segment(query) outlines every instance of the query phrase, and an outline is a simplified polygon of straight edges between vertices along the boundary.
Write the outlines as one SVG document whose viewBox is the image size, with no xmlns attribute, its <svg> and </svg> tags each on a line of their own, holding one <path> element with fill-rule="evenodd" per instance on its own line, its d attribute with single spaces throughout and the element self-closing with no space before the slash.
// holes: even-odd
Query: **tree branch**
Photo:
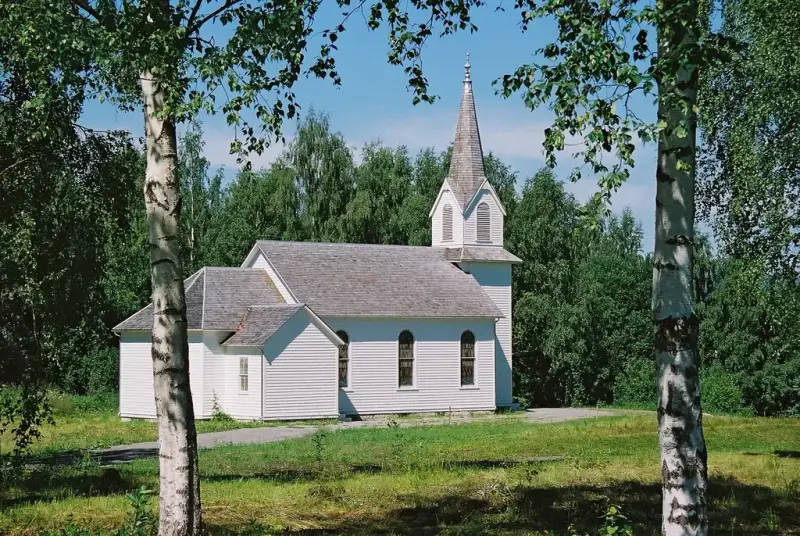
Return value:
<svg viewBox="0 0 800 536">
<path fill-rule="evenodd" d="M 224 4 L 219 8 L 201 19 L 193 26 L 187 26 L 187 34 L 190 34 L 198 30 L 208 21 L 219 15 L 227 9 L 241 2 L 243 0 L 226 0 Z"/>
<path fill-rule="evenodd" d="M 95 9 L 91 7 L 88 0 L 72 0 L 73 4 L 83 10 L 88 14 L 94 18 L 98 23 L 101 22 L 99 13 Z"/>
<path fill-rule="evenodd" d="M 187 20 L 187 28 L 191 29 L 195 19 L 202 4 L 202 0 L 196 0 L 195 4 Z"/>
</svg>

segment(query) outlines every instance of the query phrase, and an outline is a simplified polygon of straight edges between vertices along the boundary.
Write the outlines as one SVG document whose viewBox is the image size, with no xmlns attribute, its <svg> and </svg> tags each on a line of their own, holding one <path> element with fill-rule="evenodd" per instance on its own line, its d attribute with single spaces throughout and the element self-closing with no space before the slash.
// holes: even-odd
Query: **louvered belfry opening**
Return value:
<svg viewBox="0 0 800 536">
<path fill-rule="evenodd" d="M 446 204 L 443 209 L 442 218 L 442 241 L 453 241 L 453 209 L 450 204 Z"/>
<path fill-rule="evenodd" d="M 480 242 L 491 242 L 491 211 L 489 205 L 483 201 L 477 208 L 477 240 Z"/>
</svg>

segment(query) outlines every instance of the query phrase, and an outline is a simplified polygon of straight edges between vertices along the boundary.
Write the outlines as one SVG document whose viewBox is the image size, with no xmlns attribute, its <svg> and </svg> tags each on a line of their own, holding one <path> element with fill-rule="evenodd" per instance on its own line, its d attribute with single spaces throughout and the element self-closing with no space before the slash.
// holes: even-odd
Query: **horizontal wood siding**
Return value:
<svg viewBox="0 0 800 536">
<path fill-rule="evenodd" d="M 296 303 L 289 290 L 283 283 L 275 271 L 265 258 L 263 254 L 259 252 L 254 261 L 251 267 L 264 269 L 287 304 L 292 304 Z"/>
<path fill-rule="evenodd" d="M 263 358 L 259 348 L 229 348 L 221 347 L 224 372 L 224 396 L 221 409 L 231 417 L 243 420 L 259 420 L 263 418 L 262 409 L 262 364 Z M 248 391 L 240 391 L 239 357 L 247 358 L 248 362 Z"/>
<path fill-rule="evenodd" d="M 340 412 L 355 414 L 426 412 L 456 410 L 490 410 L 495 408 L 494 369 L 495 365 L 494 320 L 452 320 L 325 318 L 326 322 L 335 330 L 345 330 L 350 338 L 350 389 L 339 391 Z M 411 331 L 415 339 L 414 388 L 398 388 L 398 335 L 406 329 Z M 460 335 L 469 328 L 476 336 L 476 386 L 463 389 L 460 384 Z"/>
<path fill-rule="evenodd" d="M 473 201 L 471 205 L 471 209 L 466 215 L 464 231 L 464 244 L 475 245 L 487 245 L 487 242 L 478 242 L 477 237 L 477 206 L 484 201 L 489 206 L 491 218 L 491 240 L 490 245 L 503 246 L 503 235 L 504 219 L 497 200 L 490 190 L 484 189 L 478 194 L 479 198 Z"/>
<path fill-rule="evenodd" d="M 499 308 L 505 317 L 497 321 L 496 328 L 497 347 L 496 352 L 496 400 L 498 406 L 509 406 L 512 402 L 512 340 L 511 336 L 512 320 L 511 297 L 511 265 L 507 264 L 487 263 L 463 263 L 462 268 L 471 273 Z"/>
<path fill-rule="evenodd" d="M 264 353 L 265 357 L 263 375 L 264 387 L 264 419 L 290 419 L 336 417 L 339 413 L 337 396 L 338 388 L 338 353 L 336 345 L 313 324 L 304 310 L 300 310 L 265 344 Z"/>
<path fill-rule="evenodd" d="M 455 247 L 460 245 L 463 240 L 463 217 L 459 206 L 453 197 L 450 191 L 446 189 L 443 193 L 432 215 L 432 246 L 448 246 Z M 453 212 L 453 240 L 442 241 L 443 233 L 443 214 L 444 208 L 448 203 L 451 207 Z"/>
<path fill-rule="evenodd" d="M 205 377 L 204 402 L 204 418 L 213 418 L 214 405 L 217 404 L 220 410 L 227 411 L 224 407 L 226 392 L 226 367 L 225 365 L 227 356 L 223 355 L 220 346 L 220 342 L 230 334 L 217 332 L 207 332 L 204 336 L 205 368 L 204 379 Z"/>
<path fill-rule="evenodd" d="M 121 332 L 120 337 L 120 413 L 121 417 L 144 418 L 156 418 L 151 342 L 151 332 Z M 203 409 L 203 347 L 202 336 L 198 333 L 189 333 L 190 385 L 195 411 Z"/>
<path fill-rule="evenodd" d="M 189 340 L 189 356 L 190 362 L 189 366 L 190 386 L 193 403 L 193 410 L 196 418 L 203 418 L 205 414 L 204 392 L 205 362 L 205 347 L 202 333 L 198 332 L 191 332 L 188 334 Z"/>
</svg>

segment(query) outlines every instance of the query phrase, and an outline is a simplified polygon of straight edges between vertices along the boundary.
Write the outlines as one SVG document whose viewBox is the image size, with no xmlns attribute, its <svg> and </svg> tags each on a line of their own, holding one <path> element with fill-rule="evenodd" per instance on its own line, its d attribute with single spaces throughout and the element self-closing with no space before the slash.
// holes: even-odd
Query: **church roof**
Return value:
<svg viewBox="0 0 800 536">
<path fill-rule="evenodd" d="M 485 174 L 482 148 L 472 87 L 469 58 L 468 54 L 465 66 L 465 75 L 461 100 L 449 172 L 446 179 L 457 202 L 463 210 L 478 191 L 486 178 Z"/>
<path fill-rule="evenodd" d="M 306 304 L 322 317 L 331 316 L 442 318 L 499 318 L 503 315 L 486 292 L 473 277 L 463 272 L 446 258 L 444 249 L 419 246 L 407 246 L 271 241 L 259 241 L 256 245 L 272 265 L 298 302 Z"/>
<path fill-rule="evenodd" d="M 228 346 L 261 346 L 304 306 L 300 304 L 290 305 L 254 306 L 248 309 L 241 321 L 239 328 L 235 333 L 223 343 Z"/>
<path fill-rule="evenodd" d="M 334 331 L 326 324 L 309 308 L 304 304 L 283 304 L 279 305 L 254 306 L 249 308 L 242 319 L 237 331 L 222 343 L 226 346 L 261 347 L 274 335 L 279 332 L 282 327 L 302 309 L 306 311 L 310 321 L 316 325 L 334 344 L 340 345 L 345 344 Z"/>
<path fill-rule="evenodd" d="M 523 262 L 521 259 L 502 248 L 491 246 L 463 246 L 465 247 L 445 248 L 445 257 L 452 262 L 492 262 L 518 264 Z"/>
<path fill-rule="evenodd" d="M 230 268 L 204 267 L 184 281 L 188 329 L 198 329 L 232 331 L 236 330 L 248 308 L 254 305 L 277 305 L 285 302 L 264 270 L 253 268 Z M 153 307 L 151 303 L 113 328 L 113 331 L 136 330 L 151 330 L 153 325 Z"/>
</svg>

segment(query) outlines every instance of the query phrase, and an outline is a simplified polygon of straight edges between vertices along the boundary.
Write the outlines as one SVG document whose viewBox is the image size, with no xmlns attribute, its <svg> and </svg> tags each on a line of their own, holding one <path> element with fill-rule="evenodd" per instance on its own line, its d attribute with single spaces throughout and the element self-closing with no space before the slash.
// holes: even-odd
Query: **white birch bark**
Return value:
<svg viewBox="0 0 800 536">
<path fill-rule="evenodd" d="M 164 105 L 164 96 L 148 71 L 141 73 L 141 85 L 144 103 L 146 143 L 146 178 L 144 186 L 150 248 L 152 294 L 154 309 L 152 344 L 155 396 L 160 446 L 160 470 L 159 536 L 199 535 L 201 518 L 196 433 L 189 379 L 188 341 L 185 297 L 180 256 L 179 227 L 181 196 L 177 168 L 177 144 L 175 126 L 170 120 L 157 116 Z"/>
<path fill-rule="evenodd" d="M 697 349 L 698 321 L 693 308 L 692 283 L 693 263 L 696 124 L 697 68 L 683 63 L 677 73 L 677 79 L 670 80 L 665 77 L 659 82 L 659 100 L 658 117 L 667 123 L 659 139 L 658 154 L 653 284 L 653 303 L 656 359 L 658 364 L 658 419 L 663 493 L 662 512 L 662 533 L 666 536 L 691 535 L 706 535 L 708 531 L 706 494 L 707 486 L 707 453 L 703 434 L 699 379 L 699 362 Z M 667 20 L 662 20 L 658 28 L 659 56 L 664 59 L 675 53 L 676 48 L 693 42 L 693 21 L 681 27 L 681 18 L 673 13 Z M 658 9 L 670 9 L 681 0 L 662 0 Z M 696 1 L 689 0 L 687 13 L 697 15 Z M 676 129 L 681 125 L 687 126 L 687 134 L 681 137 Z"/>
</svg>

